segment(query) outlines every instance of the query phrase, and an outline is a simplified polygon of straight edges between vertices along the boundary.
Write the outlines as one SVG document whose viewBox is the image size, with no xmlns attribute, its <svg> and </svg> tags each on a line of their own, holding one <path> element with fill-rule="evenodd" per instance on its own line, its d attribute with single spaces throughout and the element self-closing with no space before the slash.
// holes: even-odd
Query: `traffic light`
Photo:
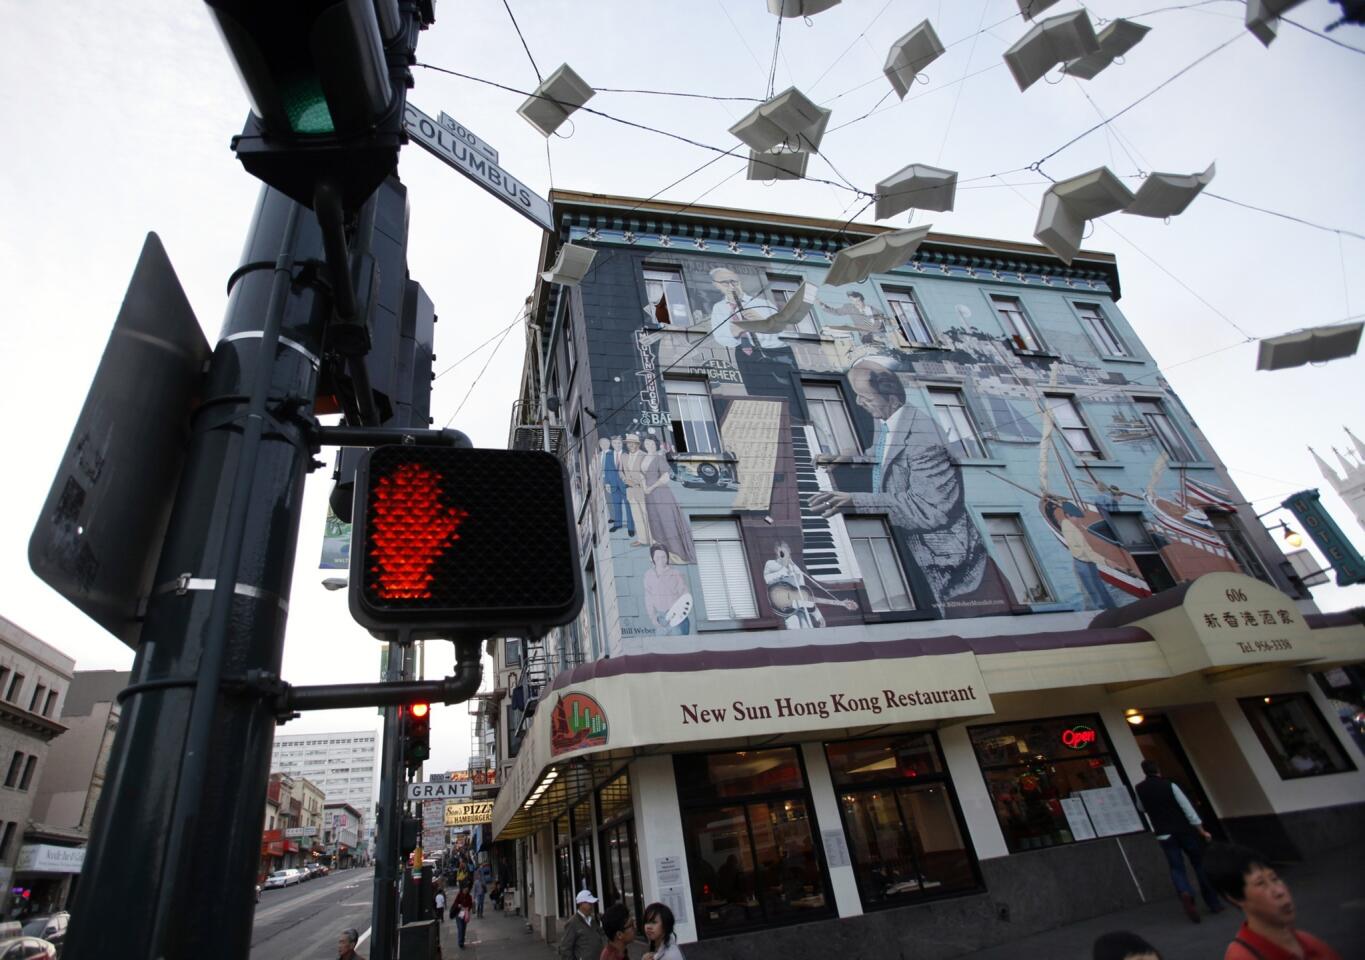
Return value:
<svg viewBox="0 0 1365 960">
<path fill-rule="evenodd" d="M 406 768 L 415 769 L 430 758 L 430 704 L 423 702 L 418 702 L 410 705 L 404 709 L 404 760 Z"/>
<path fill-rule="evenodd" d="M 206 0 L 246 89 L 252 110 L 242 134 L 234 140 L 234 148 L 247 171 L 304 205 L 311 206 L 315 185 L 324 179 L 339 189 L 346 209 L 356 209 L 395 168 L 403 137 L 402 118 L 408 74 L 407 62 L 416 38 L 390 0 L 308 0 L 277 4 L 248 0 Z M 429 21 L 430 4 L 417 14 L 422 26 Z"/>
<path fill-rule="evenodd" d="M 376 447 L 363 457 L 356 473 L 349 605 L 354 618 L 381 639 L 534 634 L 573 620 L 583 605 L 576 530 L 565 470 L 557 457 L 544 452 L 401 445 Z"/>
</svg>

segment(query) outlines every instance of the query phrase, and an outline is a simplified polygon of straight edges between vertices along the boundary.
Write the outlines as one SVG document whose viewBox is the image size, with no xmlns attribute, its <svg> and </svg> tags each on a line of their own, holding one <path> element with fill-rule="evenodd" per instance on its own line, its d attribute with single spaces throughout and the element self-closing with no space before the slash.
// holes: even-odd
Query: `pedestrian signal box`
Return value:
<svg viewBox="0 0 1365 960">
<path fill-rule="evenodd" d="M 583 605 L 576 532 L 567 477 L 559 458 L 545 452 L 395 445 L 374 448 L 357 468 L 350 580 L 350 608 L 355 619 L 382 639 L 536 634 L 573 620 Z"/>
</svg>

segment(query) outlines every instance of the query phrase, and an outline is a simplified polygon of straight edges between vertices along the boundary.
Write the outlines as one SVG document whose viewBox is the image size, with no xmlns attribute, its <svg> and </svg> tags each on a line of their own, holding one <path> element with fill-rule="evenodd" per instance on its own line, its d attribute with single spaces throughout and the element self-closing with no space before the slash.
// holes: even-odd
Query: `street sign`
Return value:
<svg viewBox="0 0 1365 960">
<path fill-rule="evenodd" d="M 499 155 L 497 151 L 443 111 L 438 118 L 441 125 L 479 152 L 490 159 L 495 163 L 499 163 Z"/>
<path fill-rule="evenodd" d="M 496 163 L 410 103 L 406 103 L 404 110 L 404 130 L 422 147 L 549 232 L 554 231 L 550 204 L 504 170 Z"/>
<path fill-rule="evenodd" d="M 445 799 L 464 799 L 470 797 L 470 784 L 466 782 L 426 782 L 422 783 L 409 783 L 407 789 L 407 800 L 414 801 Z"/>
<path fill-rule="evenodd" d="M 316 836 L 318 831 L 317 826 L 303 826 L 299 827 L 286 828 L 283 835 L 287 838 L 298 838 Z"/>
<path fill-rule="evenodd" d="M 489 801 L 454 804 L 446 804 L 444 811 L 444 822 L 447 827 L 476 825 L 491 822 L 494 803 Z"/>
</svg>

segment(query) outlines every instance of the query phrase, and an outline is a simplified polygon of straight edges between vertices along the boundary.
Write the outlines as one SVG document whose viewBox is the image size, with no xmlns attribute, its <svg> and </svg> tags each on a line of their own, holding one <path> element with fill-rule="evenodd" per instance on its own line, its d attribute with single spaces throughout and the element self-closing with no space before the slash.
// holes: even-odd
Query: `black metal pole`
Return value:
<svg viewBox="0 0 1365 960">
<path fill-rule="evenodd" d="M 225 696 L 219 682 L 253 671 L 279 674 L 304 478 L 311 460 L 302 419 L 313 403 L 323 336 L 331 309 L 325 294 L 296 281 L 295 264 L 323 254 L 316 218 L 268 187 L 261 194 L 242 262 L 274 265 L 245 273 L 235 285 L 198 412 L 131 679 L 143 686 L 125 701 L 94 822 L 65 952 L 71 958 L 245 957 L 249 951 L 261 825 L 275 715 L 269 691 L 237 688 Z"/>
<path fill-rule="evenodd" d="M 380 793 L 375 847 L 370 960 L 392 960 L 396 957 L 402 868 L 399 847 L 404 789 L 403 756 L 398 706 L 381 707 L 384 721 Z M 413 648 L 411 643 L 390 642 L 384 679 L 389 682 L 412 679 L 414 672 Z"/>
</svg>

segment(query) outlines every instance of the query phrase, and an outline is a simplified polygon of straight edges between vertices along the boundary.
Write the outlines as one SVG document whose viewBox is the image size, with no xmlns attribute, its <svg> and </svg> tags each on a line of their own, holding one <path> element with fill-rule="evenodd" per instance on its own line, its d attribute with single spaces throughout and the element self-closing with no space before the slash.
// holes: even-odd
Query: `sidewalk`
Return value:
<svg viewBox="0 0 1365 960">
<path fill-rule="evenodd" d="M 1022 957 L 1051 958 L 1058 960 L 1090 960 L 1092 943 L 1103 933 L 1118 930 L 1134 931 L 1155 946 L 1163 960 L 1219 960 L 1241 922 L 1241 913 L 1229 906 L 1220 914 L 1209 916 L 1201 906 L 1202 922 L 1194 925 L 1186 918 L 1172 889 L 1154 902 L 1049 931 L 968 955 L 973 960 L 1018 960 Z M 1359 865 L 1363 851 L 1358 847 L 1348 847 L 1308 863 L 1287 865 L 1280 871 L 1294 896 L 1299 924 L 1335 948 L 1345 960 L 1365 957 L 1365 873 Z"/>
<path fill-rule="evenodd" d="M 471 919 L 467 930 L 465 950 L 460 950 L 457 945 L 457 923 L 448 917 L 441 921 L 441 950 L 444 960 L 554 960 L 555 954 L 553 948 L 536 938 L 528 931 L 526 918 L 515 915 L 508 915 L 493 909 L 491 903 L 486 903 L 484 917 Z"/>
</svg>

